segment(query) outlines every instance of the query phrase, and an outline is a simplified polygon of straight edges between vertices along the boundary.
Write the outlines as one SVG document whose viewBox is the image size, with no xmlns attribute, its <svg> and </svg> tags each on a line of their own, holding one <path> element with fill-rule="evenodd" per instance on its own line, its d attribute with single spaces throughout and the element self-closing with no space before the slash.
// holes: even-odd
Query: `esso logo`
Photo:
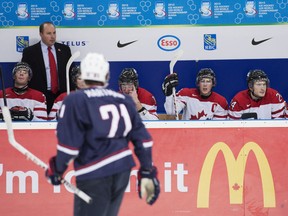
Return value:
<svg viewBox="0 0 288 216">
<path fill-rule="evenodd" d="M 179 49 L 180 43 L 181 45 L 180 39 L 173 35 L 167 35 L 163 36 L 159 39 L 157 43 L 159 48 L 165 51 L 173 51 L 177 49 L 178 47 Z"/>
</svg>

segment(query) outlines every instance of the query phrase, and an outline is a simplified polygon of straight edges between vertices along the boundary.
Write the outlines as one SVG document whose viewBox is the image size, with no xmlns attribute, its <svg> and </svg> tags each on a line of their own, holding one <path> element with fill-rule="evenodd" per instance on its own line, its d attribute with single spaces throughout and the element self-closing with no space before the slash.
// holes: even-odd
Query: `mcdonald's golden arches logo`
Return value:
<svg viewBox="0 0 288 216">
<path fill-rule="evenodd" d="M 254 142 L 249 142 L 244 145 L 241 149 L 236 160 L 232 151 L 228 145 L 222 142 L 218 142 L 212 146 L 207 154 L 202 167 L 199 180 L 197 199 L 197 208 L 209 208 L 209 198 L 211 179 L 212 172 L 215 160 L 219 152 L 222 151 L 225 159 L 227 169 L 229 188 L 230 204 L 243 204 L 243 188 L 245 169 L 248 156 L 251 151 L 253 151 L 256 157 L 259 166 L 262 182 L 263 195 L 264 203 L 264 207 L 276 207 L 274 182 L 272 176 L 271 170 L 267 158 L 265 154 L 259 145 Z M 233 190 L 233 186 L 235 183 L 239 185 L 239 190 Z"/>
</svg>

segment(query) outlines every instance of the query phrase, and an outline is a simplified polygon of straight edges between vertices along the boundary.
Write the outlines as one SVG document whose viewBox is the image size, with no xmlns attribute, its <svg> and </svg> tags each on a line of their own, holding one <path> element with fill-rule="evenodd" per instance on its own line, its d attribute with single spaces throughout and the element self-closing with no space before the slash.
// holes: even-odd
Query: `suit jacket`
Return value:
<svg viewBox="0 0 288 216">
<path fill-rule="evenodd" d="M 32 70 L 33 74 L 31 81 L 29 83 L 29 87 L 40 91 L 44 93 L 47 92 L 47 81 L 45 65 L 41 48 L 41 43 L 40 42 L 28 47 L 23 50 L 22 59 L 21 61 L 29 64 Z M 67 91 L 66 84 L 66 65 L 68 61 L 71 56 L 71 51 L 69 46 L 59 43 L 54 44 L 56 51 L 57 59 L 57 63 L 58 69 L 57 67 L 59 82 L 59 94 Z M 70 89 L 72 89 L 71 78 L 70 76 Z"/>
</svg>

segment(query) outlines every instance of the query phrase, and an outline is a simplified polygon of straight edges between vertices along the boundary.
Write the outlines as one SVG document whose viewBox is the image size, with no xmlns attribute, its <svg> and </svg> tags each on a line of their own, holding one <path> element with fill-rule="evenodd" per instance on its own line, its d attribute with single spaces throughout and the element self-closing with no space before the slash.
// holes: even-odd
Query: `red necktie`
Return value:
<svg viewBox="0 0 288 216">
<path fill-rule="evenodd" d="M 50 68 L 51 84 L 51 90 L 55 95 L 58 91 L 58 82 L 57 71 L 55 59 L 53 53 L 51 51 L 51 47 L 48 47 L 49 64 Z"/>
</svg>

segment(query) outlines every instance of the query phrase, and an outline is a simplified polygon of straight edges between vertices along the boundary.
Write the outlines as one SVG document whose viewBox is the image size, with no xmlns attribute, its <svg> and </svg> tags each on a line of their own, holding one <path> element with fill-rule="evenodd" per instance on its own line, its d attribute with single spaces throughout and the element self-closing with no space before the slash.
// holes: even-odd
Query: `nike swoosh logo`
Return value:
<svg viewBox="0 0 288 216">
<path fill-rule="evenodd" d="M 122 48 L 131 44 L 137 41 L 138 40 L 136 40 L 129 42 L 125 43 L 121 43 L 120 40 L 117 42 L 117 47 L 120 48 Z"/>
<path fill-rule="evenodd" d="M 257 41 L 255 41 L 255 38 L 253 38 L 251 43 L 253 44 L 251 45 L 258 45 L 271 39 L 273 38 L 271 37 L 263 40 Z"/>
</svg>

